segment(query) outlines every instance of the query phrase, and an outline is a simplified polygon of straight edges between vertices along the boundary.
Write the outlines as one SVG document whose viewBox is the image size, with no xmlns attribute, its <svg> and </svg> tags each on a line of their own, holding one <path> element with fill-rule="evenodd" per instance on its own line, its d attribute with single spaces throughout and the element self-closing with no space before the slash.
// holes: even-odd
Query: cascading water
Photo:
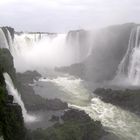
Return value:
<svg viewBox="0 0 140 140">
<path fill-rule="evenodd" d="M 116 77 L 114 78 L 117 79 L 118 79 L 122 77 L 128 78 L 126 79 L 133 85 L 139 85 L 140 83 L 140 28 L 139 26 L 136 28 L 132 29 L 132 31 L 130 37 L 127 51 L 124 57 L 119 65 Z"/>
<path fill-rule="evenodd" d="M 66 75 L 68 76 L 64 77 L 59 77 L 52 79 L 41 79 L 38 81 L 46 82 L 50 82 L 57 86 L 60 90 L 64 91 L 65 93 L 60 99 L 65 101 L 69 103 L 69 107 L 77 109 L 84 110 L 89 116 L 95 120 L 99 120 L 107 131 L 111 132 L 117 136 L 118 138 L 119 136 L 119 140 L 139 140 L 140 136 L 139 129 L 140 131 L 140 118 L 136 115 L 128 111 L 126 111 L 120 108 L 108 103 L 105 103 L 98 98 L 99 97 L 94 96 L 94 94 L 90 95 L 90 91 L 86 88 L 85 87 L 82 80 L 80 79 L 76 79 L 75 77 Z M 64 97 L 66 93 L 67 97 L 66 95 L 67 98 L 65 99 Z M 43 85 L 42 83 L 41 87 Z"/>
<path fill-rule="evenodd" d="M 36 40 L 36 35 L 34 34 L 23 34 L 21 35 L 15 35 L 15 42 L 14 46 L 16 51 L 16 55 L 14 56 L 15 66 L 19 71 L 31 69 L 34 70 L 42 68 L 47 68 L 69 64 L 71 63 L 70 57 L 72 53 L 70 49 L 66 47 L 65 41 L 66 35 L 67 34 L 63 34 L 55 35 L 53 38 L 52 35 L 48 35 L 40 36 L 40 40 Z M 24 67 L 21 67 L 21 62 L 25 64 Z"/>
<path fill-rule="evenodd" d="M 82 30 L 76 31 L 72 31 L 67 34 L 44 33 L 15 33 L 14 36 L 14 40 L 9 31 L 5 26 L 4 30 L 4 32 L 2 28 L 0 28 L 0 48 L 8 48 L 14 58 L 14 63 L 17 71 L 23 72 L 27 70 L 43 70 L 47 68 L 51 68 L 63 66 L 66 66 L 83 61 L 90 53 L 92 49 L 93 42 L 92 41 L 93 34 L 87 31 Z M 25 65 L 22 68 L 21 63 Z"/>
<path fill-rule="evenodd" d="M 10 94 L 14 97 L 14 101 L 20 105 L 22 109 L 22 112 L 25 122 L 31 122 L 36 120 L 36 118 L 35 117 L 28 114 L 23 102 L 17 90 L 16 88 L 15 90 L 15 88 L 12 81 L 10 77 L 7 73 L 2 74 L 4 75 L 5 80 L 8 92 Z"/>
<path fill-rule="evenodd" d="M 9 49 L 9 46 L 6 38 L 4 33 L 2 29 L 0 27 L 0 48 L 5 48 Z"/>
<path fill-rule="evenodd" d="M 93 45 L 93 40 L 94 36 L 93 32 L 82 30 L 79 30 L 75 31 L 70 31 L 67 35 L 67 45 L 69 48 L 73 48 L 74 52 L 73 50 L 75 62 L 80 62 L 86 59 L 91 53 Z"/>
<path fill-rule="evenodd" d="M 38 70 L 41 68 L 43 69 L 63 66 L 70 65 L 74 63 L 77 63 L 84 60 L 89 54 L 89 52 L 91 52 L 92 41 L 89 39 L 92 34 L 84 32 L 84 37 L 79 35 L 82 33 L 75 31 L 73 31 L 73 33 L 64 34 L 34 33 L 29 33 L 15 34 L 13 46 L 11 50 L 10 50 L 14 58 L 14 63 L 17 70 L 21 72 L 24 71 L 31 69 L 29 70 Z M 19 64 L 24 63 L 24 67 L 23 67 Z M 81 40 L 84 41 L 80 44 Z M 81 46 L 82 43 L 83 46 L 84 47 L 79 47 Z"/>
<path fill-rule="evenodd" d="M 13 44 L 13 40 L 10 33 L 8 29 L 7 28 L 8 41 L 9 49 L 12 53 L 14 48 Z"/>
</svg>

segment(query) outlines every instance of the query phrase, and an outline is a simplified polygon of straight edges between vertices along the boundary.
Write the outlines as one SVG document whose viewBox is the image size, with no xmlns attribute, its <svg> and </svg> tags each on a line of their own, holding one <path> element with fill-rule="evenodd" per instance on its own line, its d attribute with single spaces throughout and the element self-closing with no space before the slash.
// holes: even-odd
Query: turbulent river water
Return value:
<svg viewBox="0 0 140 140">
<path fill-rule="evenodd" d="M 60 99 L 69 103 L 69 107 L 74 108 L 81 110 L 84 110 L 89 116 L 95 120 L 99 120 L 107 131 L 111 132 L 117 136 L 121 140 L 139 140 L 140 136 L 140 131 L 139 133 L 140 127 L 140 118 L 134 114 L 128 111 L 126 111 L 120 108 L 108 103 L 105 103 L 99 99 L 99 98 L 94 95 L 91 90 L 90 91 L 85 83 L 86 82 L 79 79 L 74 78 L 76 77 L 66 75 L 65 76 L 61 76 L 53 78 L 42 78 L 39 80 L 34 88 L 36 92 L 37 93 L 38 93 L 42 96 L 48 98 L 60 98 Z"/>
</svg>

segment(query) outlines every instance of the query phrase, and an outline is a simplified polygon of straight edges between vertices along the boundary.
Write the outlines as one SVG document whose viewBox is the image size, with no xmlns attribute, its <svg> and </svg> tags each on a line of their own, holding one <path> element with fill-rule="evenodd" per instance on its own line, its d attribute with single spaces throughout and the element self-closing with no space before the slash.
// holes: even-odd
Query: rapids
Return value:
<svg viewBox="0 0 140 140">
<path fill-rule="evenodd" d="M 139 129 L 140 131 L 140 118 L 134 114 L 128 111 L 126 111 L 118 107 L 108 103 L 105 103 L 98 98 L 93 94 L 91 92 L 84 84 L 84 81 L 80 80 L 82 79 L 77 79 L 73 76 L 62 76 L 64 77 L 59 77 L 52 79 L 45 78 L 47 79 L 42 78 L 40 79 L 38 84 L 43 87 L 44 89 L 46 85 L 43 84 L 46 83 L 52 83 L 56 86 L 67 95 L 67 98 L 61 98 L 61 96 L 59 96 L 62 100 L 67 102 L 69 103 L 69 107 L 74 108 L 81 110 L 84 110 L 89 116 L 95 120 L 99 120 L 107 131 L 114 133 L 115 135 L 119 137 L 120 140 L 139 140 L 140 136 Z"/>
</svg>

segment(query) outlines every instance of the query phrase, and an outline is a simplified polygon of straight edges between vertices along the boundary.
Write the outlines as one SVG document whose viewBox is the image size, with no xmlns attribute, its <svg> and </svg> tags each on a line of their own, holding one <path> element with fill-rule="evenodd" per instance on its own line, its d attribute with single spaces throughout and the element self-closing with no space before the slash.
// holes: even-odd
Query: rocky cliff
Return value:
<svg viewBox="0 0 140 140">
<path fill-rule="evenodd" d="M 14 83 L 16 83 L 15 78 L 15 70 L 13 65 L 13 61 L 12 57 L 10 53 L 7 49 L 0 49 L 0 134 L 3 136 L 4 140 L 25 140 L 25 131 L 24 124 L 21 107 L 17 104 L 13 103 L 13 96 L 9 95 L 8 94 L 7 89 L 6 91 L 6 86 L 5 81 L 3 75 L 4 72 L 6 72 L 11 76 Z"/>
</svg>

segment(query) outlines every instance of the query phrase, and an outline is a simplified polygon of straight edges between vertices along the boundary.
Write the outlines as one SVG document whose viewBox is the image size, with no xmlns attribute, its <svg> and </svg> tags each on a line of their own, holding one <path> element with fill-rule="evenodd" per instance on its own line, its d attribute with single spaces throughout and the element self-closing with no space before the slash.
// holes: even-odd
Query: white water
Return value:
<svg viewBox="0 0 140 140">
<path fill-rule="evenodd" d="M 140 27 L 136 27 L 138 28 L 134 28 L 131 33 L 129 41 L 128 49 L 118 68 L 116 79 L 122 77 L 126 78 L 128 82 L 132 84 L 133 85 L 140 85 Z"/>
<path fill-rule="evenodd" d="M 22 72 L 29 70 L 36 70 L 40 71 L 56 67 L 65 66 L 66 66 L 83 61 L 90 54 L 92 50 L 93 42 L 93 33 L 88 32 L 84 31 L 85 32 L 74 31 L 71 33 L 67 34 L 63 34 L 35 33 L 28 33 L 16 34 L 14 35 L 14 39 L 13 41 L 10 33 L 8 29 L 7 30 L 7 40 L 4 33 L 0 27 L 0 48 L 5 48 L 9 49 L 11 53 L 14 58 L 14 64 L 17 71 Z M 20 65 L 23 64 L 25 65 Z"/>
<path fill-rule="evenodd" d="M 14 102 L 19 104 L 21 106 L 22 110 L 22 112 L 24 119 L 25 122 L 32 122 L 36 120 L 36 118 L 35 117 L 28 114 L 23 102 L 20 95 L 17 90 L 16 88 L 15 90 L 15 88 L 12 81 L 10 77 L 7 73 L 2 74 L 4 75 L 5 80 L 8 92 L 8 93 L 14 97 Z"/>
<path fill-rule="evenodd" d="M 140 132 L 139 134 L 140 126 L 140 118 L 138 117 L 134 114 L 124 110 L 111 104 L 107 103 L 105 103 L 98 98 L 93 95 L 91 98 L 90 92 L 89 90 L 85 88 L 83 84 L 81 79 L 77 79 L 71 76 L 67 77 L 58 77 L 54 79 L 40 79 L 40 81 L 45 82 L 51 82 L 55 84 L 57 86 L 63 91 L 65 91 L 65 94 L 69 94 L 69 96 L 70 100 L 72 95 L 76 100 L 75 102 L 73 99 L 70 101 L 68 101 L 70 107 L 78 109 L 83 110 L 93 119 L 101 121 L 102 124 L 106 129 L 107 130 L 113 133 L 119 137 L 120 139 L 121 140 L 139 140 L 140 138 Z"/>
<path fill-rule="evenodd" d="M 12 55 L 12 52 L 14 52 L 14 46 L 13 42 L 12 37 L 8 29 L 7 30 L 8 37 L 9 45 L 9 49 Z"/>
<path fill-rule="evenodd" d="M 0 29 L 0 48 L 5 48 L 9 49 L 8 43 L 6 39 L 5 35 L 1 28 Z"/>
<path fill-rule="evenodd" d="M 78 45 L 79 39 L 79 37 L 72 40 L 70 41 L 75 43 L 71 44 L 69 40 L 68 42 L 67 35 L 67 34 L 29 34 L 23 33 L 25 34 L 17 35 L 15 33 L 14 46 L 14 51 L 12 51 L 12 54 L 14 57 L 15 66 L 18 71 L 32 70 L 36 70 L 46 68 L 53 68 L 56 66 L 64 66 L 79 62 L 83 60 L 80 53 L 84 54 L 81 50 L 80 46 Z M 85 58 L 85 56 L 89 55 L 89 51 L 91 51 L 90 45 L 88 46 L 84 46 L 88 48 L 87 49 L 88 50 L 83 52 L 86 53 L 83 55 L 86 55 L 82 57 Z M 21 66 L 21 64 L 22 63 L 25 65 Z M 82 48 L 85 50 L 86 48 Z"/>
<path fill-rule="evenodd" d="M 53 37 L 49 35 L 47 35 L 36 41 L 35 39 L 35 35 L 33 34 L 24 34 L 20 35 L 15 35 L 15 42 L 14 46 L 16 50 L 16 54 L 18 55 L 14 55 L 15 65 L 16 69 L 20 71 L 27 70 L 31 69 L 31 70 L 43 68 L 52 68 L 56 66 L 59 66 L 71 64 L 73 61 L 72 52 L 71 48 L 67 48 L 65 41 L 66 35 L 67 34 L 60 34 Z M 24 63 L 24 65 L 22 68 L 21 63 Z"/>
<path fill-rule="evenodd" d="M 91 54 L 93 46 L 94 34 L 93 32 L 85 31 L 72 31 L 74 32 L 69 32 L 67 35 L 67 42 L 66 40 L 67 46 L 68 48 L 72 48 L 73 52 L 73 56 L 75 64 L 76 62 L 80 62 L 86 59 L 88 55 L 89 56 Z"/>
<path fill-rule="evenodd" d="M 49 82 L 53 83 L 57 86 L 61 88 L 61 90 L 65 92 L 67 95 L 65 99 L 63 96 L 63 98 L 66 102 L 73 103 L 79 105 L 79 104 L 83 106 L 83 105 L 87 104 L 90 100 L 91 97 L 90 96 L 88 93 L 88 90 L 83 87 L 82 84 L 82 80 L 80 79 L 76 79 L 75 77 L 71 76 L 67 77 L 58 77 L 55 79 L 47 79 L 49 78 L 44 79 L 42 78 L 38 80 L 44 82 Z"/>
</svg>

